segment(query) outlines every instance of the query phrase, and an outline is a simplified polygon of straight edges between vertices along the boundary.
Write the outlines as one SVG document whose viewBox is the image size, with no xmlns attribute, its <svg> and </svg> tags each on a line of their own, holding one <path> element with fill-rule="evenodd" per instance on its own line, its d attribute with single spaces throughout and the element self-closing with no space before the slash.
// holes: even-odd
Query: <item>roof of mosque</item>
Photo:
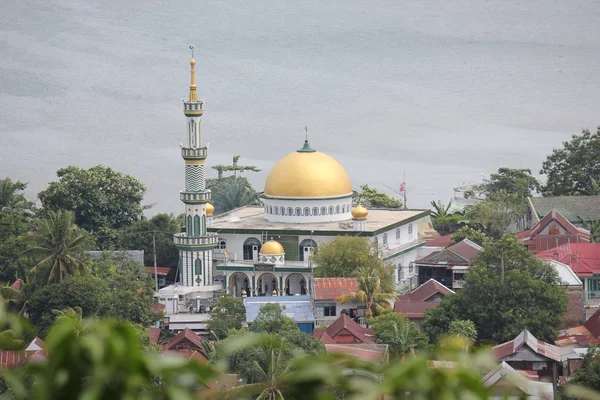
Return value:
<svg viewBox="0 0 600 400">
<path fill-rule="evenodd" d="M 208 230 L 215 232 L 231 229 L 266 231 L 288 230 L 293 231 L 322 231 L 353 232 L 353 227 L 352 220 L 345 221 L 331 222 L 298 223 L 284 222 L 273 222 L 267 221 L 264 217 L 264 208 L 260 206 L 245 206 L 214 217 L 212 227 Z M 427 216 L 430 211 L 421 209 L 410 210 L 370 209 L 366 226 L 365 232 L 373 233 L 398 223 L 407 223 L 418 219 Z"/>
</svg>

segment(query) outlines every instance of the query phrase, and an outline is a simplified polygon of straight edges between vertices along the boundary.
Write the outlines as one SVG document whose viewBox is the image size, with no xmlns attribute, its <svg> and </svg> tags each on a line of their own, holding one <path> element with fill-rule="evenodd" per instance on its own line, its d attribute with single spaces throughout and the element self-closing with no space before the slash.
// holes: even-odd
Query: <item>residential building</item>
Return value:
<svg viewBox="0 0 600 400">
<path fill-rule="evenodd" d="M 465 239 L 460 242 L 438 251 L 435 251 L 428 255 L 414 262 L 414 266 L 418 272 L 418 282 L 419 286 L 427 282 L 428 280 L 433 279 L 452 290 L 460 289 L 464 283 L 464 277 L 470 265 L 472 265 L 478 255 L 483 249 L 482 247 L 468 239 Z"/>
<path fill-rule="evenodd" d="M 441 301 L 444 297 L 456 293 L 434 279 L 431 279 L 409 293 L 398 297 L 394 305 L 394 311 L 407 317 L 410 321 L 414 322 L 420 327 L 426 311 L 439 305 Z"/>
<path fill-rule="evenodd" d="M 532 229 L 520 232 L 516 236 L 526 245 L 528 250 L 532 253 L 536 253 L 554 248 L 561 245 L 571 243 L 590 243 L 590 232 L 583 228 L 577 226 L 568 220 L 555 209 L 553 209 L 534 225 Z"/>
<path fill-rule="evenodd" d="M 161 288 L 166 286 L 166 278 L 169 273 L 172 269 L 169 267 L 157 267 L 157 274 L 156 274 L 158 278 L 158 287 Z M 156 280 L 155 274 L 155 270 L 153 266 L 149 267 L 149 266 L 144 267 L 146 268 L 147 272 L 151 274 L 154 280 L 155 278 Z"/>
<path fill-rule="evenodd" d="M 260 310 L 265 304 L 272 303 L 278 303 L 283 309 L 283 314 L 296 322 L 301 332 L 312 334 L 315 320 L 313 312 L 313 305 L 310 296 L 306 295 L 296 295 L 294 296 L 281 296 L 259 297 L 244 297 L 244 303 L 246 310 L 246 321 L 250 327 L 258 315 Z"/>
<path fill-rule="evenodd" d="M 344 314 L 342 314 L 339 318 L 326 328 L 315 329 L 313 335 L 319 339 L 325 344 L 369 344 L 374 342 L 374 332 L 372 329 L 363 327 Z"/>
<path fill-rule="evenodd" d="M 583 284 L 572 269 L 567 265 L 555 260 L 547 260 L 550 265 L 557 271 L 560 279 L 563 283 L 567 292 L 569 300 L 568 304 L 567 311 L 563 316 L 563 320 L 566 326 L 575 326 L 581 324 L 584 320 L 585 315 L 584 310 L 584 301 Z"/>
<path fill-rule="evenodd" d="M 322 326 L 328 326 L 336 320 L 343 314 L 347 314 L 352 319 L 363 325 L 366 323 L 365 316 L 366 305 L 362 304 L 344 304 L 337 301 L 341 296 L 355 293 L 359 290 L 357 278 L 345 277 L 343 278 L 315 278 L 314 283 L 314 293 L 313 297 L 314 303 L 315 328 Z"/>
</svg>

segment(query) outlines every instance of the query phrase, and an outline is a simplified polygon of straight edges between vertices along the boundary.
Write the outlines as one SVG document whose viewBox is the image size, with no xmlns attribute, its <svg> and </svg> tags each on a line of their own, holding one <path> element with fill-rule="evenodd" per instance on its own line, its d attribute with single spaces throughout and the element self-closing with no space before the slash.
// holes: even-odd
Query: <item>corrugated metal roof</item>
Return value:
<svg viewBox="0 0 600 400">
<path fill-rule="evenodd" d="M 500 344 L 492 348 L 492 353 L 496 359 L 500 360 L 521 350 L 524 345 L 526 345 L 533 351 L 538 354 L 556 361 L 560 362 L 560 351 L 558 347 L 539 340 L 532 335 L 528 330 L 524 330 L 513 340 Z"/>
<path fill-rule="evenodd" d="M 343 295 L 354 293 L 358 290 L 358 282 L 356 278 L 347 277 L 341 278 L 318 278 L 314 279 L 314 295 L 315 300 L 334 300 Z"/>
<path fill-rule="evenodd" d="M 262 306 L 271 303 L 276 303 L 284 307 L 283 313 L 297 322 L 314 322 L 313 305 L 309 296 L 261 296 L 257 297 L 248 297 L 243 300 L 246 308 L 246 319 L 248 323 L 252 323 L 256 318 Z"/>
<path fill-rule="evenodd" d="M 578 215 L 586 220 L 590 219 L 594 221 L 600 220 L 600 196 L 556 196 L 554 197 L 534 197 L 530 198 L 531 203 L 540 219 L 554 209 L 561 213 L 567 219 L 572 222 L 578 223 Z"/>
</svg>

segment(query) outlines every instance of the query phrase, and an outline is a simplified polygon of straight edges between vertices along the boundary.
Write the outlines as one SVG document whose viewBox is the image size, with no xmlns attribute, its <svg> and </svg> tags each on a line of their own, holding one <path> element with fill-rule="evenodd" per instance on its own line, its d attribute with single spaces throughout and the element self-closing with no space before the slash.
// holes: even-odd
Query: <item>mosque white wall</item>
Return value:
<svg viewBox="0 0 600 400">
<path fill-rule="evenodd" d="M 265 211 L 264 215 L 267 220 L 271 222 L 306 223 L 343 221 L 351 219 L 352 200 L 351 196 L 343 197 L 315 199 L 287 199 L 263 197 L 262 200 Z"/>
</svg>

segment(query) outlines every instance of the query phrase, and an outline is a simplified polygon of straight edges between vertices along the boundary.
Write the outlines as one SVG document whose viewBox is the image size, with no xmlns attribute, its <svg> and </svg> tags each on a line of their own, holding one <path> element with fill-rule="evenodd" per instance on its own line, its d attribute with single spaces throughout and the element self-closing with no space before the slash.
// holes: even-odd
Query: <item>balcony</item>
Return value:
<svg viewBox="0 0 600 400">
<path fill-rule="evenodd" d="M 197 148 L 188 148 L 185 147 L 181 148 L 181 154 L 184 159 L 187 158 L 206 158 L 207 156 L 207 147 Z"/>
<path fill-rule="evenodd" d="M 210 245 L 217 245 L 218 241 L 218 235 L 209 233 L 207 236 L 184 236 L 184 233 L 174 234 L 174 242 L 176 246 L 184 246 L 205 245 L 203 246 Z"/>
<path fill-rule="evenodd" d="M 253 266 L 259 262 L 258 260 L 236 260 L 230 252 L 226 260 L 222 252 L 217 252 L 212 255 L 216 261 L 220 261 L 220 265 L 247 266 Z M 305 272 L 310 272 L 310 266 L 307 262 L 301 261 L 291 261 L 285 260 L 283 265 L 277 265 L 277 268 L 305 268 L 308 270 Z M 317 267 L 314 264 L 313 267 Z"/>
<path fill-rule="evenodd" d="M 204 192 L 180 192 L 180 200 L 187 203 L 196 202 L 206 202 L 210 201 L 211 197 L 211 192 L 212 191 L 208 190 Z"/>
</svg>

